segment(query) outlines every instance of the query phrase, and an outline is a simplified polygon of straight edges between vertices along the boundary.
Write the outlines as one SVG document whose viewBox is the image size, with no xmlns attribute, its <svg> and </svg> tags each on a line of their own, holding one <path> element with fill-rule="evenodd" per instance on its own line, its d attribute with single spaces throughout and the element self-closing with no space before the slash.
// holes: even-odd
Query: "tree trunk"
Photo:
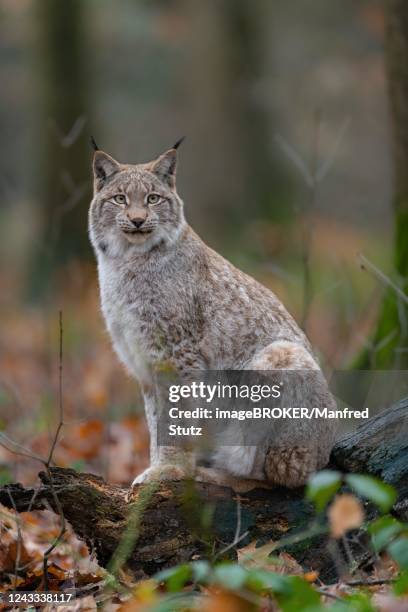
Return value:
<svg viewBox="0 0 408 612">
<path fill-rule="evenodd" d="M 386 28 L 385 48 L 393 145 L 394 183 L 394 194 L 393 198 L 394 210 L 394 269 L 403 290 L 408 295 L 408 69 L 408 3 L 404 0 L 385 0 Z M 376 367 L 384 369 L 389 368 L 408 369 L 408 305 L 398 301 L 395 291 L 387 290 L 380 314 L 374 340 L 376 344 L 389 335 L 394 334 L 391 339 L 376 355 Z M 357 363 L 360 368 L 369 367 L 367 354 Z"/>
<path fill-rule="evenodd" d="M 48 277 L 57 263 L 64 263 L 73 258 L 83 257 L 90 254 L 85 212 L 90 193 L 90 177 L 89 112 L 87 100 L 87 76 L 85 70 L 86 53 L 84 47 L 85 33 L 84 29 L 85 13 L 84 3 L 79 0 L 60 2 L 53 0 L 39 0 L 35 7 L 39 54 L 37 62 L 41 86 L 40 111 L 42 116 L 38 163 L 38 204 L 42 226 L 42 233 L 39 242 L 42 246 L 37 252 L 30 274 L 33 278 L 33 291 L 40 291 L 49 281 Z"/>
<path fill-rule="evenodd" d="M 267 0 L 248 2 L 244 0 L 209 0 L 205 2 L 186 0 L 181 6 L 189 18 L 191 76 L 188 83 L 190 129 L 205 161 L 206 173 L 211 179 L 203 193 L 196 193 L 194 197 L 197 209 L 205 212 L 200 220 L 202 226 L 222 243 L 223 248 L 236 248 L 237 233 L 245 236 L 249 222 L 267 220 L 278 222 L 286 221 L 291 217 L 290 189 L 280 153 L 274 156 L 272 143 L 274 115 L 267 106 L 266 95 L 261 88 L 268 70 L 264 59 L 269 56 L 268 40 L 271 36 L 270 17 L 272 6 Z M 191 167 L 191 174 L 199 185 L 202 181 L 201 166 Z M 252 236 L 251 250 L 255 251 Z"/>
</svg>

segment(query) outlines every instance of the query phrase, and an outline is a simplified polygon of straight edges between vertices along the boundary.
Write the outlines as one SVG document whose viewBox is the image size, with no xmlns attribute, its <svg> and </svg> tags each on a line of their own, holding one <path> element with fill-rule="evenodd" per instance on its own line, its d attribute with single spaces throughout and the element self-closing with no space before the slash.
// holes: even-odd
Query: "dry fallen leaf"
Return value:
<svg viewBox="0 0 408 612">
<path fill-rule="evenodd" d="M 253 541 L 248 545 L 237 550 L 238 563 L 249 568 L 263 568 L 270 567 L 271 563 L 269 556 L 276 546 L 276 543 L 272 541 L 265 544 L 259 547 L 256 547 L 257 542 Z"/>
<path fill-rule="evenodd" d="M 349 494 L 344 494 L 336 497 L 329 509 L 328 514 L 331 535 L 335 538 L 341 538 L 348 530 L 359 527 L 362 523 L 364 519 L 364 512 L 361 504 L 357 498 Z"/>
<path fill-rule="evenodd" d="M 310 583 L 315 583 L 319 576 L 319 572 L 315 571 L 308 571 L 310 572 L 306 572 L 303 576 L 306 581 Z"/>
<path fill-rule="evenodd" d="M 304 574 L 302 566 L 298 563 L 294 557 L 285 551 L 284 551 L 279 554 L 279 564 L 276 568 L 276 571 L 281 574 L 296 575 L 300 576 Z"/>
<path fill-rule="evenodd" d="M 232 592 L 219 589 L 217 589 L 201 601 L 199 609 L 203 612 L 250 612 L 256 609 L 254 605 L 240 597 L 239 595 Z"/>
</svg>

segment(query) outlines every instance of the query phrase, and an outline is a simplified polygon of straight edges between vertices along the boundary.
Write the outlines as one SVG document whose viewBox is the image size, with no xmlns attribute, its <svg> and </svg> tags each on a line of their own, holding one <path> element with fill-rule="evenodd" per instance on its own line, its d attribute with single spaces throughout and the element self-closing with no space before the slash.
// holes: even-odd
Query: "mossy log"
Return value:
<svg viewBox="0 0 408 612">
<path fill-rule="evenodd" d="M 107 483 L 100 477 L 63 468 L 51 468 L 52 484 L 47 473 L 40 472 L 41 486 L 38 492 L 18 484 L 12 484 L 0 489 L 0 503 L 8 507 L 15 507 L 19 512 L 50 507 L 56 512 L 55 495 L 57 495 L 65 517 L 69 521 L 77 535 L 96 551 L 100 564 L 113 570 L 123 563 L 137 575 L 151 575 L 163 568 L 194 559 L 211 557 L 234 541 L 236 534 L 238 505 L 240 517 L 240 534 L 247 532 L 246 537 L 240 540 L 239 547 L 254 540 L 261 542 L 282 540 L 290 536 L 290 545 L 284 547 L 306 568 L 319 571 L 322 578 L 329 580 L 335 577 L 333 563 L 327 550 L 325 536 L 307 533 L 314 517 L 313 506 L 304 500 L 303 490 L 289 490 L 284 488 L 258 489 L 239 495 L 229 488 L 202 482 L 167 482 L 137 486 L 129 503 L 126 498 L 127 489 Z M 407 512 L 408 486 L 408 400 L 404 400 L 360 427 L 355 433 L 347 435 L 337 443 L 332 455 L 332 466 L 347 471 L 367 472 L 377 475 L 399 487 L 400 497 L 394 511 L 404 519 Z M 225 555 L 235 555 L 233 546 Z"/>
<path fill-rule="evenodd" d="M 376 476 L 397 488 L 401 500 L 408 499 L 408 398 L 404 398 L 392 407 L 369 419 L 365 422 L 355 431 L 342 437 L 337 443 L 332 453 L 333 463 L 345 472 L 353 472 L 368 473 Z"/>
</svg>

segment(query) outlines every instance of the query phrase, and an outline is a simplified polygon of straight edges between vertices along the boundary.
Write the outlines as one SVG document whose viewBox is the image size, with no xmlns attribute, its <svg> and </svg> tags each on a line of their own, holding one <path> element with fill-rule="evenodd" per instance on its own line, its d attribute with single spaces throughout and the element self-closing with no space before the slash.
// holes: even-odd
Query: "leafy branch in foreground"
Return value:
<svg viewBox="0 0 408 612">
<path fill-rule="evenodd" d="M 297 540 L 310 537 L 311 532 L 329 534 L 329 544 L 348 546 L 345 536 L 349 532 L 358 529 L 366 535 L 378 567 L 382 556 L 392 561 L 392 571 L 385 574 L 360 572 L 352 579 L 355 569 L 349 566 L 336 584 L 328 585 L 321 582 L 317 572 L 306 571 L 287 553 L 276 554 L 291 541 L 292 536 L 258 546 L 254 543 L 237 550 L 238 562 L 218 560 L 219 554 L 212 561 L 196 560 L 161 571 L 148 581 L 141 581 L 133 591 L 129 605 L 147 603 L 146 609 L 157 612 L 180 610 L 276 610 L 277 605 L 283 612 L 320 611 L 326 610 L 374 612 L 382 609 L 376 598 L 380 589 L 387 589 L 388 602 L 395 602 L 395 610 L 400 597 L 403 606 L 408 593 L 408 526 L 388 514 L 396 500 L 396 489 L 376 478 L 360 474 L 342 474 L 338 471 L 324 470 L 311 477 L 306 489 L 306 498 L 315 505 L 317 514 L 314 524 L 302 534 L 296 534 Z M 369 500 L 377 509 L 377 518 L 365 521 L 364 504 L 359 499 Z M 236 547 L 240 540 L 235 536 L 233 545 L 227 548 Z M 345 484 L 347 491 L 341 489 Z M 352 553 L 348 552 L 352 562 Z"/>
</svg>

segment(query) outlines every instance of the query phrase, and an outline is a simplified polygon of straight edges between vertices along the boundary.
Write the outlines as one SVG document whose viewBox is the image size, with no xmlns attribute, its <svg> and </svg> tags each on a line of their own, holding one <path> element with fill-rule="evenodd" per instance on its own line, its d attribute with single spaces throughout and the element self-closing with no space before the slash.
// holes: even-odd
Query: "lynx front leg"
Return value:
<svg viewBox="0 0 408 612">
<path fill-rule="evenodd" d="M 159 446 L 156 460 L 146 470 L 136 477 L 131 486 L 147 482 L 167 480 L 181 480 L 194 477 L 195 467 L 195 457 L 192 452 L 188 452 L 178 448 Z"/>
<path fill-rule="evenodd" d="M 160 394 L 152 391 L 153 387 L 149 389 L 145 389 L 144 399 L 146 416 L 150 437 L 150 466 L 134 479 L 132 486 L 146 482 L 165 480 L 179 480 L 194 476 L 195 460 L 194 454 L 179 448 L 158 445 L 158 418 L 160 402 Z"/>
<path fill-rule="evenodd" d="M 144 402 L 146 419 L 149 431 L 150 445 L 150 463 L 153 464 L 157 463 L 158 459 L 157 431 L 158 419 L 158 415 L 156 394 L 153 392 L 153 385 L 148 389 L 145 385 L 144 394 Z"/>
</svg>

